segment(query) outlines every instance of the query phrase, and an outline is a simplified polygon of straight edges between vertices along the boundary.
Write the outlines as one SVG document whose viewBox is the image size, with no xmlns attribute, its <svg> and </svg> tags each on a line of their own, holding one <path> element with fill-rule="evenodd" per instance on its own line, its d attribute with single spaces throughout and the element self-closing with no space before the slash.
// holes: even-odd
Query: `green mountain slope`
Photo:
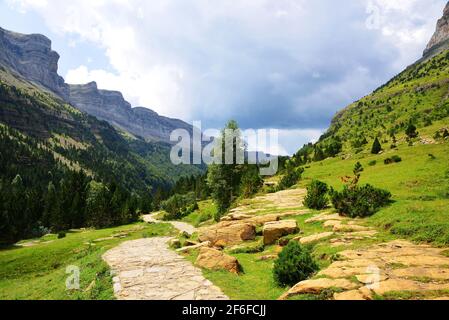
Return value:
<svg viewBox="0 0 449 320">
<path fill-rule="evenodd" d="M 337 139 L 343 143 L 343 149 L 347 151 L 354 149 L 369 149 L 376 136 L 381 142 L 389 147 L 397 140 L 405 138 L 405 131 L 410 122 L 414 124 L 421 133 L 421 143 L 434 143 L 433 138 L 437 131 L 444 131 L 449 123 L 449 51 L 446 51 L 425 62 L 417 63 L 411 66 L 371 94 L 350 105 L 335 116 L 328 131 L 321 139 L 318 145 L 325 149 L 331 141 Z"/>
<path fill-rule="evenodd" d="M 50 230 L 54 231 L 87 226 L 108 226 L 128 222 L 131 213 L 139 207 L 143 210 L 150 210 L 152 193 L 159 189 L 169 189 L 180 177 L 200 174 L 204 169 L 193 166 L 174 166 L 169 160 L 170 146 L 162 143 L 148 143 L 141 139 L 121 133 L 106 122 L 83 113 L 41 88 L 14 75 L 3 67 L 0 71 L 0 242 L 10 243 L 29 236 L 33 236 Z M 107 202 L 107 206 L 97 202 L 94 212 L 98 212 L 98 216 L 89 216 L 89 193 L 95 194 L 95 186 L 103 193 L 100 198 Z M 55 202 L 48 198 L 57 193 L 59 199 L 57 208 L 46 208 Z M 114 216 L 114 210 L 119 214 L 124 216 Z M 96 186 L 93 182 L 102 183 Z"/>
</svg>

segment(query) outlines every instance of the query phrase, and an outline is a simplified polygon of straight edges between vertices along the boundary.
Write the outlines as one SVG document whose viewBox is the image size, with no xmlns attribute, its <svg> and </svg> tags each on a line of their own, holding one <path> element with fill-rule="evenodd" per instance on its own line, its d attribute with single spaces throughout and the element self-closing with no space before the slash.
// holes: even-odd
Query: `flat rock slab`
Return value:
<svg viewBox="0 0 449 320">
<path fill-rule="evenodd" d="M 292 288 L 285 294 L 279 300 L 284 300 L 292 296 L 303 294 L 318 294 L 327 289 L 333 288 L 334 289 L 352 290 L 357 288 L 357 284 L 353 282 L 346 279 L 333 279 L 322 278 L 318 279 L 312 280 L 307 280 L 299 283 Z"/>
<path fill-rule="evenodd" d="M 319 272 L 318 276 L 323 278 L 301 282 L 294 287 L 284 296 L 288 297 L 299 294 L 312 293 L 318 293 L 326 289 L 339 288 L 345 291 L 334 295 L 335 300 L 349 300 L 372 299 L 373 293 L 382 296 L 392 293 L 419 293 L 432 299 L 445 297 L 449 288 L 449 258 L 443 255 L 444 249 L 436 248 L 426 245 L 418 245 L 404 240 L 397 240 L 355 250 L 347 250 L 339 253 L 340 261 L 333 262 L 329 267 Z M 350 279 L 355 280 L 351 285 L 345 286 Z"/>
<path fill-rule="evenodd" d="M 163 237 L 124 242 L 117 247 L 110 250 L 103 255 L 103 259 L 109 264 L 114 274 L 114 289 L 117 299 L 122 300 L 228 300 L 219 288 L 203 277 L 201 270 L 168 248 L 168 243 L 173 238 Z"/>
<path fill-rule="evenodd" d="M 321 241 L 329 238 L 333 236 L 335 234 L 332 232 L 326 232 L 324 233 L 316 234 L 309 236 L 300 238 L 296 238 L 293 240 L 300 240 L 298 241 L 302 244 L 309 244 Z"/>
</svg>

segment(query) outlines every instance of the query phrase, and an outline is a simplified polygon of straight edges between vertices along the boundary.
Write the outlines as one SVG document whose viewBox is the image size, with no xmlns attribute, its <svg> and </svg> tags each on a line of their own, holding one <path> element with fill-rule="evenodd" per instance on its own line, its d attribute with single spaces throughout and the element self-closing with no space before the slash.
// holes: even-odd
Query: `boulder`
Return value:
<svg viewBox="0 0 449 320">
<path fill-rule="evenodd" d="M 238 274 L 241 270 L 240 264 L 236 258 L 230 256 L 225 254 L 221 251 L 212 248 L 208 248 L 204 247 L 205 248 L 201 248 L 200 253 L 195 263 L 199 267 L 211 270 L 226 270 L 232 273 Z"/>
<path fill-rule="evenodd" d="M 296 233 L 299 231 L 297 223 L 295 220 L 282 220 L 284 221 L 270 222 L 265 224 L 263 229 L 264 243 L 266 245 L 271 245 L 273 244 L 282 237 L 287 235 Z"/>
<path fill-rule="evenodd" d="M 222 247 L 226 246 L 230 246 L 239 244 L 245 241 L 254 240 L 256 237 L 256 228 L 254 224 L 247 223 L 241 222 L 221 222 L 213 226 L 200 229 L 198 232 L 199 239 L 201 242 L 210 241 L 214 247 L 217 243 Z"/>
</svg>

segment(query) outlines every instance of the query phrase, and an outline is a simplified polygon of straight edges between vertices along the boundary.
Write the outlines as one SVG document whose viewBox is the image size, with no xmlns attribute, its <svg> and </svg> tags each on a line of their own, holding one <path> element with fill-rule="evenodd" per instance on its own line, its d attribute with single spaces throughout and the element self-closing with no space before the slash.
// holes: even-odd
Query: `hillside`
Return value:
<svg viewBox="0 0 449 320">
<path fill-rule="evenodd" d="M 305 146 L 296 154 L 297 163 L 306 163 L 310 160 L 320 161 L 326 158 L 341 155 L 349 156 L 363 152 L 369 152 L 376 137 L 380 141 L 384 150 L 394 149 L 397 144 L 406 140 L 406 130 L 411 124 L 417 128 L 418 136 L 411 144 L 432 144 L 441 142 L 444 134 L 449 127 L 449 3 L 444 10 L 443 17 L 438 21 L 436 30 L 425 50 L 422 58 L 373 92 L 351 104 L 337 113 L 333 119 L 328 130 L 315 145 L 310 144 Z"/>
<path fill-rule="evenodd" d="M 89 225 L 102 226 L 114 225 L 127 222 L 128 218 L 112 218 L 112 213 L 106 211 L 103 219 L 88 222 L 85 189 L 91 180 L 102 183 L 112 195 L 117 186 L 122 198 L 119 202 L 120 210 L 128 210 L 129 206 L 142 210 L 150 210 L 152 205 L 152 197 L 158 189 L 167 190 L 181 177 L 200 174 L 203 169 L 193 166 L 173 166 L 169 160 L 170 145 L 162 143 L 149 143 L 142 139 L 118 131 L 105 121 L 101 121 L 78 110 L 50 92 L 31 82 L 18 77 L 4 67 L 0 67 L 0 154 L 0 195 L 2 199 L 0 223 L 1 233 L 0 242 L 14 242 L 25 237 L 37 236 L 49 230 L 67 229 Z M 56 186 L 55 191 L 60 193 L 62 208 L 56 209 L 64 218 L 45 217 L 46 207 L 50 186 Z M 20 176 L 20 191 L 22 200 L 18 204 L 10 190 Z M 63 184 L 67 184 L 67 194 L 63 193 Z M 80 199 L 75 198 L 78 191 Z M 68 197 L 74 197 L 67 203 Z"/>
</svg>

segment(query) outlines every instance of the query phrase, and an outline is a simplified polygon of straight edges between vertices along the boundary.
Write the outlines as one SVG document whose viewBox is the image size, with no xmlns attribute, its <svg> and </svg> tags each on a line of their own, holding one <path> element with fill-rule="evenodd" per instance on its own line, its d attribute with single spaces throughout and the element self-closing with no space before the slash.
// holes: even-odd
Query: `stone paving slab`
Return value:
<svg viewBox="0 0 449 320">
<path fill-rule="evenodd" d="M 123 243 L 117 247 L 110 250 L 104 254 L 103 258 L 110 266 L 114 274 L 114 291 L 117 299 L 122 300 L 228 300 L 219 288 L 203 277 L 201 270 L 195 267 L 185 259 L 169 249 L 168 243 L 173 238 L 165 237 L 157 238 L 141 239 Z"/>
</svg>

